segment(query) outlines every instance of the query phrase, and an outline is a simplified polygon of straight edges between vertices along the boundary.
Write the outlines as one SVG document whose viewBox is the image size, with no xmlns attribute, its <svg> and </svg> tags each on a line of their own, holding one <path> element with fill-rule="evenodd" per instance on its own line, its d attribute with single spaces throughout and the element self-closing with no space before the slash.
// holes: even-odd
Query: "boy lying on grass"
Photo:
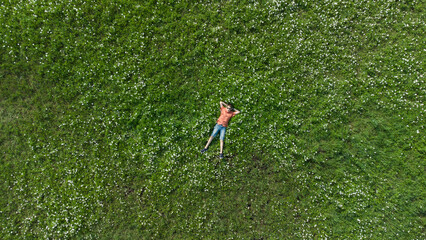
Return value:
<svg viewBox="0 0 426 240">
<path fill-rule="evenodd" d="M 231 118 L 236 115 L 240 113 L 240 111 L 236 109 L 233 108 L 232 104 L 227 104 L 221 101 L 220 102 L 220 109 L 221 113 L 219 118 L 218 119 L 211 135 L 204 149 L 201 150 L 201 154 L 207 151 L 209 146 L 213 139 L 217 134 L 220 130 L 220 157 L 222 160 L 223 156 L 223 148 L 226 129 L 228 127 L 228 123 Z"/>
</svg>

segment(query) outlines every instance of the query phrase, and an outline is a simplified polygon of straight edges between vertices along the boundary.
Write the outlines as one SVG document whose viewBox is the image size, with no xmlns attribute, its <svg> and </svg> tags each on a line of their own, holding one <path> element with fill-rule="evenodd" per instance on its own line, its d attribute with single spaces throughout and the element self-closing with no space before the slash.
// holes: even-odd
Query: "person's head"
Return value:
<svg viewBox="0 0 426 240">
<path fill-rule="evenodd" d="M 228 108 L 227 106 L 227 111 L 230 112 L 234 111 L 233 105 L 229 103 L 228 105 L 227 103 Z"/>
</svg>

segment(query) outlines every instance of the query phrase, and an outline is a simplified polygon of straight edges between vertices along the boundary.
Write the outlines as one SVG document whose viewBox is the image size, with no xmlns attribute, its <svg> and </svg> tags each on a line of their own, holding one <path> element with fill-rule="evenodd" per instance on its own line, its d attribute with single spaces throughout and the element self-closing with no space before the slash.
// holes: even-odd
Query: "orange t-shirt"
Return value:
<svg viewBox="0 0 426 240">
<path fill-rule="evenodd" d="M 217 123 L 223 125 L 221 126 L 227 127 L 228 125 L 229 120 L 234 116 L 237 114 L 234 112 L 227 112 L 227 108 L 226 107 L 222 107 L 220 108 L 221 112 L 219 119 L 218 117 Z"/>
</svg>

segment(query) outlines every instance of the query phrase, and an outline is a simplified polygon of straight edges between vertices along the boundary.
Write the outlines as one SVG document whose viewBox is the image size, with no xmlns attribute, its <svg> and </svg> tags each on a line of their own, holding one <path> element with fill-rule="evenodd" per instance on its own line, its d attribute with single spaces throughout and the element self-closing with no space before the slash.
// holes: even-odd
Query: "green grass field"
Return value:
<svg viewBox="0 0 426 240">
<path fill-rule="evenodd" d="M 425 157 L 426 153 L 425 120 L 425 1 L 407 0 L 311 1 L 307 0 L 259 1 L 161 1 L 47 0 L 41 1 L 8 0 L 0 2 L 0 156 L 1 162 L 0 239 L 425 239 Z M 217 136 L 206 153 L 201 154 L 219 115 L 219 101 L 231 102 L 241 113 L 232 119 L 227 130 L 223 160 L 219 159 L 219 141 Z"/>
</svg>

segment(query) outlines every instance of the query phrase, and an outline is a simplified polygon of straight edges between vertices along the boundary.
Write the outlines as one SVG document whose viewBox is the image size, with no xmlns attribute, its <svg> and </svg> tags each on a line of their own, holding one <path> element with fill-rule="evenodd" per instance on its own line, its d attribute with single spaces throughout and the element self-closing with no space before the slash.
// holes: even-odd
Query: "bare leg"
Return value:
<svg viewBox="0 0 426 240">
<path fill-rule="evenodd" d="M 220 153 L 223 153 L 223 149 L 224 141 L 222 140 L 220 140 Z"/>
<path fill-rule="evenodd" d="M 205 147 L 206 150 L 212 141 L 213 139 L 213 138 L 211 135 Z"/>
</svg>

